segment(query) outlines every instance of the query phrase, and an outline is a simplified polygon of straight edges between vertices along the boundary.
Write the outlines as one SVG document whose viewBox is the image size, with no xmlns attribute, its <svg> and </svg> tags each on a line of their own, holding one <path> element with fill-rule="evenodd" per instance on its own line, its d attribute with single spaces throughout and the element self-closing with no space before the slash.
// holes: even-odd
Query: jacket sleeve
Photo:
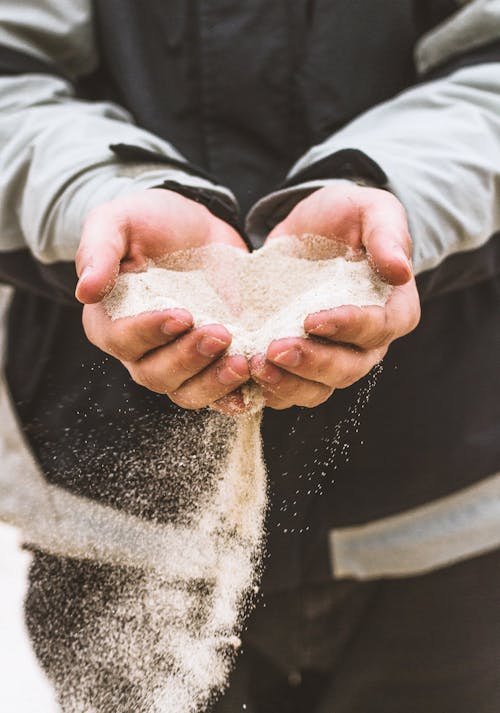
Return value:
<svg viewBox="0 0 500 713">
<path fill-rule="evenodd" d="M 248 217 L 248 230 L 261 236 L 304 196 L 333 179 L 348 178 L 390 189 L 406 207 L 414 244 L 414 268 L 421 278 L 423 296 L 462 288 L 500 273 L 500 249 L 498 232 L 500 228 L 500 0 L 472 0 L 461 7 L 446 21 L 423 36 L 416 47 L 415 60 L 421 82 L 391 100 L 371 109 L 322 143 L 311 148 L 293 167 L 283 188 L 257 204 Z"/>
<path fill-rule="evenodd" d="M 33 260 L 45 266 L 73 260 L 85 216 L 91 208 L 109 199 L 143 188 L 159 185 L 165 182 L 215 194 L 222 202 L 235 204 L 232 194 L 195 169 L 167 142 L 135 125 L 131 116 L 121 107 L 113 103 L 86 102 L 78 98 L 75 88 L 77 81 L 95 70 L 99 60 L 93 35 L 92 0 L 3 0 L 0 4 L 0 280 L 20 283 L 15 274 L 19 255 L 28 253 L 25 274 L 40 272 Z"/>
</svg>

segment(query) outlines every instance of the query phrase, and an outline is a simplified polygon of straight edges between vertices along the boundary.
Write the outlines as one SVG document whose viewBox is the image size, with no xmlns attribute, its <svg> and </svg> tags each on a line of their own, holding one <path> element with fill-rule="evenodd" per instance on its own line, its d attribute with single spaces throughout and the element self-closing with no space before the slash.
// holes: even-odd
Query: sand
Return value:
<svg viewBox="0 0 500 713">
<path fill-rule="evenodd" d="M 307 337 L 303 326 L 306 315 L 344 305 L 366 306 L 370 305 L 383 306 L 393 289 L 379 277 L 371 267 L 364 253 L 355 253 L 337 242 L 320 236 L 284 236 L 273 240 L 252 254 L 227 245 L 215 245 L 173 253 L 139 273 L 128 272 L 120 275 L 114 288 L 104 301 L 105 309 L 113 320 L 153 311 L 181 307 L 191 311 L 196 327 L 216 323 L 223 324 L 233 336 L 227 354 L 250 356 L 265 353 L 272 340 L 288 337 Z M 248 409 L 257 413 L 263 406 L 262 390 L 254 382 L 248 382 L 241 390 Z"/>
<path fill-rule="evenodd" d="M 221 322 L 231 333 L 233 338 L 228 353 L 249 356 L 265 352 L 272 339 L 295 336 L 306 337 L 302 323 L 308 314 L 342 305 L 383 305 L 392 289 L 378 277 L 363 254 L 350 253 L 337 243 L 317 235 L 303 238 L 283 237 L 250 254 L 236 248 L 220 245 L 174 253 L 140 273 L 123 273 L 104 303 L 107 312 L 114 320 L 150 311 L 179 307 L 190 310 L 196 326 Z M 246 394 L 253 407 L 250 414 L 236 419 L 237 426 L 227 424 L 227 437 L 233 445 L 219 482 L 208 498 L 204 497 L 191 522 L 193 543 L 203 531 L 206 544 L 208 573 L 205 577 L 204 590 L 215 596 L 204 597 L 197 594 L 198 617 L 209 623 L 200 632 L 182 617 L 169 631 L 169 650 L 176 652 L 178 666 L 161 686 L 151 711 L 174 713 L 194 713 L 202 708 L 214 693 L 223 690 L 232 660 L 230 649 L 238 647 L 238 638 L 248 607 L 248 597 L 258 580 L 264 537 L 264 517 L 266 505 L 266 487 L 259 428 L 262 400 L 255 384 Z M 176 594 L 177 605 L 186 612 L 192 605 L 193 588 L 187 582 Z M 173 560 L 184 552 L 183 541 L 179 534 L 179 544 Z"/>
<path fill-rule="evenodd" d="M 332 240 L 318 236 L 296 238 L 286 236 L 270 241 L 266 246 L 250 254 L 231 246 L 217 245 L 174 253 L 140 273 L 125 273 L 120 276 L 115 287 L 103 303 L 108 313 L 113 319 L 182 306 L 192 312 L 196 326 L 217 322 L 227 327 L 234 337 L 228 353 L 248 356 L 265 352 L 272 339 L 296 336 L 306 337 L 302 324 L 308 314 L 343 305 L 384 305 L 392 289 L 374 272 L 365 256 L 348 252 Z"/>
<path fill-rule="evenodd" d="M 198 713 L 223 690 L 240 643 L 239 638 L 259 581 L 263 557 L 267 487 L 260 435 L 261 403 L 256 396 L 252 413 L 232 418 L 205 411 L 205 437 L 198 441 L 197 451 L 187 453 L 189 462 L 196 462 L 196 473 L 189 475 L 188 496 L 179 502 L 180 511 L 165 526 L 164 561 L 173 565 L 160 570 L 127 568 L 121 563 L 106 565 L 108 587 L 114 593 L 107 604 L 100 604 L 91 591 L 83 605 L 83 619 L 73 623 L 75 635 L 65 643 L 68 652 L 77 653 L 80 664 L 76 669 L 62 646 L 59 660 L 49 640 L 38 640 L 38 652 L 52 660 L 51 671 L 63 713 L 114 713 L 131 705 L 132 690 L 134 713 Z M 175 253 L 141 273 L 122 273 L 104 305 L 113 319 L 171 307 L 184 307 L 192 312 L 196 326 L 219 321 L 234 335 L 229 352 L 250 355 L 265 351 L 272 338 L 304 335 L 303 320 L 310 313 L 344 304 L 383 305 L 391 290 L 372 270 L 363 255 L 348 254 L 332 241 L 310 235 L 307 239 L 279 238 L 252 255 L 231 247 L 217 246 Z M 180 439 L 154 443 L 169 476 L 164 486 L 176 489 L 190 472 L 182 463 L 186 443 L 196 443 L 185 424 L 178 424 Z M 126 688 L 113 688 L 103 670 L 114 670 Z M 139 468 L 151 455 L 151 442 L 137 456 Z M 221 453 L 209 475 L 206 466 L 215 452 Z"/>
</svg>

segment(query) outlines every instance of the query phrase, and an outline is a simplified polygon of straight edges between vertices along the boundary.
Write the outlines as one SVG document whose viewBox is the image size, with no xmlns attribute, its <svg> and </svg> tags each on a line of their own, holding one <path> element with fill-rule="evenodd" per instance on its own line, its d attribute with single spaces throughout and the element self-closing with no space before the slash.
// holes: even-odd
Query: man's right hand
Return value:
<svg viewBox="0 0 500 713">
<path fill-rule="evenodd" d="M 112 288 L 120 271 L 139 271 L 146 268 L 149 261 L 159 259 L 171 252 L 221 242 L 247 251 L 238 233 L 203 206 L 174 192 L 163 189 L 150 189 L 107 203 L 94 210 L 86 219 L 76 259 L 76 267 L 79 278 L 75 296 L 84 304 L 83 323 L 86 335 L 93 344 L 122 362 L 136 382 L 155 392 L 167 394 L 172 401 L 184 408 L 195 409 L 216 403 L 218 410 L 224 411 L 225 398 L 249 379 L 249 370 L 246 358 L 242 356 L 222 356 L 232 340 L 225 326 L 215 324 L 193 329 L 193 316 L 185 309 L 175 309 L 146 313 L 113 321 L 104 310 L 101 300 Z M 228 411 L 235 411 L 235 398 L 230 397 Z"/>
</svg>

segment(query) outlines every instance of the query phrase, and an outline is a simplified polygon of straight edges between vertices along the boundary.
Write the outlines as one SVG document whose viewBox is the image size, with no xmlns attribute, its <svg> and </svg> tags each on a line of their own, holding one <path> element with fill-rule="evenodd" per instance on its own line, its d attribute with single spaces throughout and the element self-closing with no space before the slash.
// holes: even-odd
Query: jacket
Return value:
<svg viewBox="0 0 500 713">
<path fill-rule="evenodd" d="M 268 232 L 303 196 L 336 179 L 361 181 L 393 191 L 406 206 L 414 245 L 414 264 L 423 305 L 423 320 L 415 332 L 392 346 L 381 370 L 312 411 L 298 409 L 264 414 L 263 437 L 272 494 L 268 525 L 271 553 L 264 586 L 278 588 L 332 577 L 403 576 L 432 569 L 497 547 L 500 542 L 500 405 L 493 385 L 498 381 L 500 270 L 500 2 L 496 0 L 361 3 L 343 0 L 273 3 L 258 0 L 230 2 L 99 0 L 4 1 L 0 10 L 0 278 L 16 288 L 7 323 L 6 374 L 12 417 L 21 427 L 29 452 L 21 470 L 5 467 L 1 482 L 4 517 L 23 527 L 27 543 L 61 554 L 138 562 L 148 556 L 138 544 L 146 519 L 153 540 L 172 513 L 155 477 L 158 464 L 144 444 L 159 443 L 179 416 L 201 441 L 206 414 L 179 414 L 179 409 L 132 383 L 119 363 L 107 358 L 86 341 L 72 294 L 75 280 L 72 264 L 85 214 L 95 205 L 128 192 L 172 182 L 228 207 L 250 244 L 259 247 Z"/>
</svg>

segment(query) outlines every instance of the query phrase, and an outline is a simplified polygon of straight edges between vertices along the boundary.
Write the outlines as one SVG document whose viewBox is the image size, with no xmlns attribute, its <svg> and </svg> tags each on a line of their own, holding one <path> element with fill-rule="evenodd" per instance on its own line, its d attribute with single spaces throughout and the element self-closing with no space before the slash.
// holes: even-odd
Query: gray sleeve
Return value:
<svg viewBox="0 0 500 713">
<path fill-rule="evenodd" d="M 128 113 L 117 104 L 80 101 L 75 95 L 73 81 L 89 73 L 97 66 L 98 60 L 93 34 L 91 0 L 3 0 L 0 4 L 0 46 L 23 58 L 28 67 L 32 61 L 32 71 L 0 76 L 0 251 L 10 251 L 28 247 L 37 260 L 46 263 L 73 259 L 78 245 L 82 224 L 89 210 L 107 200 L 170 180 L 189 186 L 203 188 L 234 202 L 234 198 L 228 190 L 195 174 L 171 144 L 136 126 Z M 121 143 L 155 152 L 159 158 L 159 164 L 139 161 L 131 166 L 121 162 L 108 146 Z M 37 71 L 38 66 L 52 68 L 54 73 Z M 178 162 L 186 163 L 186 170 L 179 166 Z"/>
<path fill-rule="evenodd" d="M 289 175 L 290 182 L 309 172 L 311 167 L 350 150 L 368 161 L 375 162 L 383 179 L 380 183 L 395 193 L 406 207 L 414 244 L 414 265 L 417 273 L 437 267 L 447 256 L 480 248 L 500 229 L 500 51 L 495 62 L 483 57 L 475 64 L 472 51 L 500 39 L 500 0 L 474 0 L 461 8 L 445 23 L 424 37 L 416 48 L 416 63 L 419 73 L 434 71 L 438 76 L 447 63 L 465 57 L 471 58 L 471 63 L 431 80 L 425 81 L 365 113 L 321 144 L 313 147 L 295 164 Z M 249 229 L 259 233 L 265 223 L 269 224 L 272 211 L 284 205 L 290 206 L 313 188 L 317 188 L 321 181 L 301 183 L 299 179 L 296 185 L 274 194 L 255 206 L 248 217 Z M 354 167 L 352 179 L 360 178 Z M 335 179 L 337 174 L 331 173 L 328 178 Z"/>
</svg>

